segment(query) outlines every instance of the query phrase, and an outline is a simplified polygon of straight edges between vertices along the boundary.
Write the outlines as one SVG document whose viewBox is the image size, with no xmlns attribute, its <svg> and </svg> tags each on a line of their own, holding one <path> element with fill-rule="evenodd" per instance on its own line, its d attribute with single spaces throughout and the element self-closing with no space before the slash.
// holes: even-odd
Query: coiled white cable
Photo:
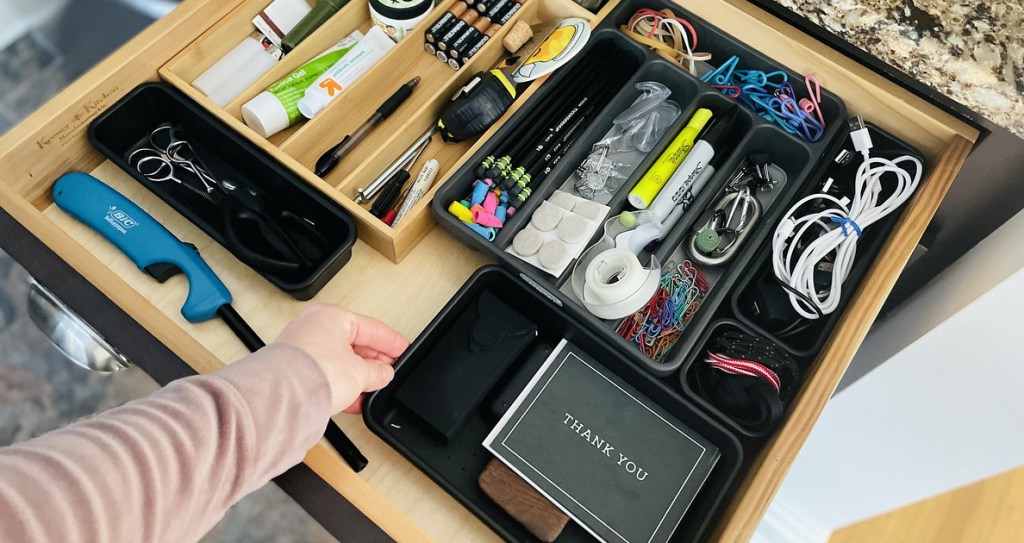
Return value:
<svg viewBox="0 0 1024 543">
<path fill-rule="evenodd" d="M 794 290 L 788 292 L 791 304 L 797 313 L 808 319 L 815 319 L 834 312 L 841 301 L 843 284 L 852 268 L 856 254 L 856 245 L 862 231 L 872 224 L 892 213 L 908 200 L 919 184 L 923 168 L 921 161 L 915 157 L 906 155 L 893 159 L 870 157 L 869 151 L 871 144 L 864 126 L 858 120 L 851 120 L 851 127 L 855 128 L 855 146 L 866 158 L 857 170 L 853 200 L 839 199 L 827 194 L 818 193 L 803 198 L 790 208 L 776 230 L 772 240 L 772 261 L 775 276 Z M 819 267 L 827 270 L 829 256 L 835 254 L 831 261 L 831 276 L 828 290 L 819 292 L 815 284 L 814 276 Z M 824 201 L 828 207 L 820 211 L 800 216 L 795 215 L 802 206 L 816 200 Z M 883 181 L 896 183 L 894 190 L 885 200 L 880 200 Z M 798 241 L 812 235 L 815 229 L 824 232 L 797 252 Z M 795 292 L 806 296 L 806 300 Z"/>
</svg>

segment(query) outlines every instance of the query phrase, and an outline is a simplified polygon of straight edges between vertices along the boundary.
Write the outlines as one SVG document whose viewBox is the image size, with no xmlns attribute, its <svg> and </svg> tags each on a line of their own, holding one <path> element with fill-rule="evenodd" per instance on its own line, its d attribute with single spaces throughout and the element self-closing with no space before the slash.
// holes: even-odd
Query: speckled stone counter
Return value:
<svg viewBox="0 0 1024 543">
<path fill-rule="evenodd" d="M 828 0 L 778 0 L 780 5 L 794 11 L 836 35 L 934 88 L 1020 137 L 1024 137 L 1024 9 L 1018 0 Z"/>
</svg>

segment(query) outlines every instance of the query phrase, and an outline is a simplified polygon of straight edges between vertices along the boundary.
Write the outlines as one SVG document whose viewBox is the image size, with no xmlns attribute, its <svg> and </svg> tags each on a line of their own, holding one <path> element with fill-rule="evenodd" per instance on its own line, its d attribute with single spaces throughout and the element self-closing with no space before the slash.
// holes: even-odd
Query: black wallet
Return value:
<svg viewBox="0 0 1024 543">
<path fill-rule="evenodd" d="M 458 431 L 468 415 L 474 410 L 537 335 L 537 326 L 490 292 L 483 292 L 477 301 L 475 310 L 468 310 L 460 316 L 396 392 L 395 399 L 404 407 L 442 435 L 447 440 Z"/>
</svg>

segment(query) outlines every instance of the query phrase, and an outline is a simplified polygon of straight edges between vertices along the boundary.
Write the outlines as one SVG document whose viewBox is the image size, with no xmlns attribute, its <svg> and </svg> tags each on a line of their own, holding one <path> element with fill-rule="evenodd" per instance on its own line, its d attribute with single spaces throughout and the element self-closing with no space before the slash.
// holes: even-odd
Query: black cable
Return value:
<svg viewBox="0 0 1024 543">
<path fill-rule="evenodd" d="M 813 320 L 804 318 L 798 315 L 795 321 L 784 328 L 776 332 L 769 332 L 776 337 L 788 337 L 803 331 L 809 328 L 819 320 Z M 777 283 L 785 290 L 795 295 L 816 313 L 819 319 L 823 317 L 824 313 L 806 295 L 780 279 L 773 275 Z"/>
</svg>

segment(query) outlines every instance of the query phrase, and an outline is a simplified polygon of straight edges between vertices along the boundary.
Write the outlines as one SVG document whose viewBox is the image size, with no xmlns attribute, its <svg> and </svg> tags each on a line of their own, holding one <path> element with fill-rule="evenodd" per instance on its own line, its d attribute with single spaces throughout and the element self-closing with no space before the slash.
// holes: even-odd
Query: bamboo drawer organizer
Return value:
<svg viewBox="0 0 1024 543">
<path fill-rule="evenodd" d="M 174 12 L 161 19 L 0 139 L 0 206 L 199 373 L 211 372 L 246 353 L 237 340 L 221 323 L 188 324 L 179 313 L 186 286 L 181 276 L 161 285 L 139 272 L 129 260 L 94 233 L 56 209 L 49 193 L 56 178 L 70 170 L 88 171 L 130 197 L 182 239 L 193 243 L 236 296 L 235 305 L 259 333 L 270 340 L 305 306 L 269 284 L 93 149 L 86 134 L 89 122 L 141 82 L 167 80 L 349 210 L 360 224 L 359 239 L 350 262 L 315 298 L 380 318 L 411 338 L 418 334 L 466 279 L 487 260 L 432 226 L 427 197 L 417 205 L 414 215 L 393 232 L 352 201 L 356 188 L 363 186 L 434 120 L 440 105 L 475 72 L 491 66 L 501 55 L 500 39 L 492 40 L 465 68 L 455 73 L 422 50 L 422 30 L 411 35 L 318 116 L 267 140 L 247 128 L 239 117 L 240 104 L 354 29 L 369 29 L 366 2 L 354 0 L 234 102 L 220 109 L 191 87 L 190 81 L 249 33 L 251 18 L 268 0 L 184 0 Z M 762 452 L 750 461 L 723 514 L 715 520 L 714 541 L 748 540 L 973 145 L 979 132 L 949 114 L 744 0 L 687 0 L 686 9 L 799 73 L 815 73 L 824 86 L 844 99 L 851 115 L 858 114 L 920 150 L 929 166 L 926 177 L 861 284 L 810 372 L 786 419 Z M 496 541 L 490 530 L 390 447 L 372 435 L 358 417 L 336 418 L 370 460 L 370 466 L 357 476 L 325 446 L 313 447 L 304 461 L 329 484 L 391 536 L 401 541 Z M 318 155 L 364 120 L 388 94 L 416 74 L 424 78 L 410 100 L 367 139 L 339 169 L 322 180 L 309 170 Z M 567 0 L 527 0 L 517 18 L 531 22 L 579 14 L 600 21 L 618 2 L 613 0 L 594 16 Z M 497 127 L 477 140 L 445 147 L 438 157 L 443 166 L 435 190 Z M 537 81 L 526 90 L 504 119 L 513 114 L 544 81 Z M 445 0 L 426 20 L 431 22 L 455 0 Z"/>
<path fill-rule="evenodd" d="M 272 154 L 314 186 L 334 198 L 358 220 L 359 237 L 394 262 L 399 262 L 433 226 L 428 205 L 432 190 L 394 230 L 368 212 L 369 204 L 355 204 L 356 189 L 367 185 L 427 128 L 435 122 L 443 104 L 477 72 L 489 69 L 503 57 L 501 39 L 518 19 L 533 24 L 572 16 L 590 18 L 595 16 L 570 0 L 528 0 L 512 19 L 458 72 L 423 51 L 422 33 L 413 33 L 387 53 L 383 58 L 311 120 L 304 120 L 267 139 L 252 131 L 242 120 L 240 107 L 275 82 L 356 29 L 365 33 L 371 25 L 367 2 L 351 1 L 225 108 L 218 107 L 190 83 L 252 31 L 250 21 L 267 4 L 267 0 L 246 0 L 161 69 L 160 76 Z M 320 155 L 364 122 L 388 95 L 416 74 L 422 78 L 409 100 L 367 136 L 341 164 L 322 179 L 313 174 L 313 166 Z M 455 144 L 442 142 L 436 135 L 423 156 L 437 158 L 441 166 L 434 189 L 469 156 L 476 141 L 485 141 L 487 136 Z M 426 19 L 426 26 L 446 11 L 456 0 L 443 0 Z"/>
</svg>

